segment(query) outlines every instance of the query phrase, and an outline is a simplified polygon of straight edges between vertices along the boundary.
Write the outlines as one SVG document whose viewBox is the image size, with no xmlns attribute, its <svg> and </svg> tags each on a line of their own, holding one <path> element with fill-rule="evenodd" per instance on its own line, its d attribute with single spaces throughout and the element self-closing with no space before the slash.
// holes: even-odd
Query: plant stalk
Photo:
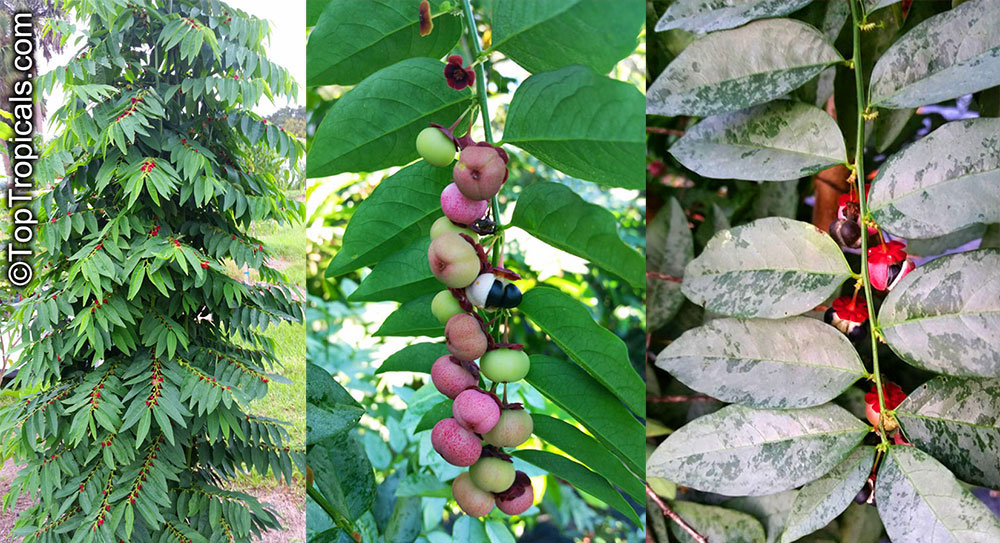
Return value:
<svg viewBox="0 0 1000 543">
<path fill-rule="evenodd" d="M 697 543 L 708 543 L 707 539 L 692 527 L 660 498 L 651 488 L 647 483 L 646 488 L 646 494 L 662 511 L 669 518 L 694 539 Z"/>
<path fill-rule="evenodd" d="M 865 121 L 864 117 L 867 106 L 864 88 L 864 77 L 861 62 L 861 25 L 863 21 L 859 18 L 860 4 L 861 0 L 850 0 L 852 18 L 853 46 L 853 67 L 855 74 L 857 97 L 857 133 L 854 164 L 859 202 L 859 211 L 861 219 L 861 271 L 868 311 L 874 377 L 880 410 L 878 430 L 882 443 L 888 446 L 888 441 L 881 418 L 886 411 L 883 387 L 879 367 L 877 330 L 878 330 L 868 269 L 868 212 L 865 188 L 865 173 L 863 162 Z"/>
<path fill-rule="evenodd" d="M 351 533 L 353 529 L 350 522 L 337 511 L 325 498 L 322 494 L 311 485 L 307 485 L 307 495 L 314 500 L 330 517 L 334 521 L 335 525 L 346 532 Z"/>
</svg>

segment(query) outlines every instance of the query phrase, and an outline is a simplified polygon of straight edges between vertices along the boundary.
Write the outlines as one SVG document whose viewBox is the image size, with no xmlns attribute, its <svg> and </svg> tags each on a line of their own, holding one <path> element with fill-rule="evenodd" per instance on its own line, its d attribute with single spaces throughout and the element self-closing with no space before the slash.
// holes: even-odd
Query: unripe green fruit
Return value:
<svg viewBox="0 0 1000 543">
<path fill-rule="evenodd" d="M 502 492 L 511 487 L 515 479 L 515 470 L 512 462 L 493 457 L 482 457 L 475 463 L 471 467 L 469 472 L 473 483 L 479 488 L 485 491 L 492 492 Z"/>
<path fill-rule="evenodd" d="M 453 496 L 460 507 L 464 512 L 470 516 L 477 517 L 483 517 L 490 513 L 494 507 L 495 499 L 492 493 L 483 490 L 477 487 L 472 480 L 469 472 L 464 472 L 455 478 L 452 484 L 452 490 Z"/>
<path fill-rule="evenodd" d="M 449 287 L 454 288 L 464 288 L 471 284 L 478 276 L 480 269 L 480 263 L 478 255 L 472 245 L 455 233 L 448 232 L 441 235 L 431 242 L 428 252 L 428 257 L 430 268 L 435 277 Z"/>
<path fill-rule="evenodd" d="M 442 325 L 446 325 L 449 319 L 453 316 L 464 312 L 460 305 L 451 292 L 447 290 L 443 290 L 434 296 L 432 300 L 431 307 L 432 314 L 440 321 Z"/>
<path fill-rule="evenodd" d="M 530 359 L 523 351 L 511 349 L 497 349 L 484 354 L 480 361 L 480 367 L 482 374 L 492 381 L 501 382 L 513 382 L 521 380 L 527 375 L 530 368 Z"/>
<path fill-rule="evenodd" d="M 432 225 L 430 231 L 430 237 L 432 241 L 442 234 L 450 232 L 469 235 L 475 242 L 479 239 L 477 234 L 468 228 L 457 225 L 447 218 L 443 216 L 436 220 Z"/>
<path fill-rule="evenodd" d="M 503 409 L 496 425 L 484 435 L 486 442 L 497 447 L 516 447 L 528 440 L 533 432 L 533 421 L 529 413 L 523 409 Z"/>
<path fill-rule="evenodd" d="M 416 149 L 423 159 L 430 164 L 435 166 L 442 167 L 450 165 L 455 158 L 456 150 L 456 146 L 439 128 L 433 127 L 427 127 L 420 132 L 416 139 Z"/>
</svg>

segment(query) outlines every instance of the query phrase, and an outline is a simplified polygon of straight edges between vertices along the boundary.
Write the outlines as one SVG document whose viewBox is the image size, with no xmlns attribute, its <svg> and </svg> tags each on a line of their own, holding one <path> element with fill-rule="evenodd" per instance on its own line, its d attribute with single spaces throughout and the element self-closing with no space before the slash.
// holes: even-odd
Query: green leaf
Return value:
<svg viewBox="0 0 1000 543">
<path fill-rule="evenodd" d="M 781 320 L 755 319 L 714 319 L 702 326 L 687 331 L 661 351 L 656 359 L 656 365 L 689 387 L 723 401 L 764 408 L 790 408 L 816 406 L 831 401 L 865 374 L 865 369 L 851 342 L 835 328 L 815 319 L 806 317 L 794 317 Z"/>
<path fill-rule="evenodd" d="M 883 153 L 905 132 L 910 133 L 906 129 L 920 121 L 920 118 L 915 118 L 916 109 L 908 108 L 882 111 L 873 123 L 870 133 L 870 141 L 874 146 L 876 152 Z"/>
<path fill-rule="evenodd" d="M 878 322 L 887 343 L 906 362 L 927 370 L 950 375 L 1000 377 L 1000 333 L 1000 277 L 996 274 L 1000 266 L 1000 250 L 985 249 L 941 257 L 917 268 L 902 279 L 888 295 L 879 311 Z"/>
<path fill-rule="evenodd" d="M 452 529 L 452 541 L 455 543 L 492 543 L 488 537 L 482 520 L 464 515 L 458 517 Z"/>
<path fill-rule="evenodd" d="M 686 167 L 704 177 L 764 181 L 790 180 L 810 175 L 834 165 L 847 162 L 846 150 L 843 138 L 835 120 L 825 112 L 809 104 L 789 101 L 777 101 L 739 111 L 706 118 L 688 130 L 670 149 L 670 153 Z"/>
<path fill-rule="evenodd" d="M 404 371 L 430 374 L 431 368 L 436 359 L 450 353 L 444 343 L 416 343 L 403 348 L 385 359 L 375 371 L 376 375 L 387 372 L 398 371 Z"/>
<path fill-rule="evenodd" d="M 306 50 L 307 84 L 311 86 L 324 85 L 354 85 L 372 73 L 382 68 L 412 57 L 440 58 L 449 52 L 460 39 L 463 27 L 461 18 L 453 14 L 441 14 L 434 18 L 433 32 L 427 36 L 420 36 L 417 3 L 407 0 L 374 0 L 363 2 L 338 0 L 331 2 L 323 12 L 309 36 Z M 432 3 L 432 12 L 438 11 L 441 0 Z"/>
<path fill-rule="evenodd" d="M 760 218 L 774 216 L 785 217 L 793 219 L 797 216 L 800 198 L 798 187 L 799 183 L 798 179 L 779 181 L 761 184 L 757 195 L 753 202 L 753 217 Z"/>
<path fill-rule="evenodd" d="M 881 166 L 870 190 L 870 210 L 872 217 L 881 227 L 898 236 L 926 238 L 947 234 L 976 223 L 1000 222 L 1000 125 L 994 117 L 950 122 L 892 156 Z"/>
<path fill-rule="evenodd" d="M 686 215 L 677 200 L 671 197 L 668 203 L 647 223 L 646 238 L 646 271 L 663 275 L 670 278 L 650 277 L 646 278 L 647 292 L 646 308 L 648 329 L 653 332 L 666 325 L 677 313 L 684 301 L 680 280 L 684 272 L 684 268 L 693 258 L 693 239 Z"/>
<path fill-rule="evenodd" d="M 511 223 L 552 246 L 582 258 L 626 280 L 633 288 L 640 289 L 644 283 L 643 256 L 620 239 L 615 216 L 605 208 L 585 201 L 568 187 L 558 183 L 541 182 L 530 185 L 522 190 L 518 197 Z"/>
<path fill-rule="evenodd" d="M 875 493 L 877 507 L 890 540 L 917 543 L 946 542 L 963 543 L 988 543 L 1000 541 L 1000 522 L 982 502 L 958 482 L 949 471 L 931 456 L 914 446 L 891 446 L 880 468 Z"/>
<path fill-rule="evenodd" d="M 806 313 L 835 293 L 852 272 L 836 242 L 827 234 L 810 224 L 789 219 L 773 217 L 761 219 L 718 233 L 710 239 L 703 252 L 686 266 L 682 287 L 685 297 L 711 311 L 727 316 L 777 318 Z"/>
<path fill-rule="evenodd" d="M 372 265 L 429 233 L 431 225 L 435 219 L 441 216 L 440 193 L 451 180 L 451 170 L 447 168 L 438 168 L 421 161 L 404 168 L 380 182 L 376 189 L 356 209 L 344 233 L 342 248 L 334 255 L 326 272 L 326 277 L 336 277 L 363 267 Z"/>
<path fill-rule="evenodd" d="M 909 108 L 943 101 L 992 87 L 1000 84 L 1000 33 L 996 32 L 1000 24 L 1000 12 L 992 2 L 985 0 L 967 1 L 952 10 L 930 17 L 911 29 L 891 46 L 879 59 L 873 69 L 869 89 L 870 101 L 873 106 L 893 108 Z"/>
<path fill-rule="evenodd" d="M 411 497 L 397 497 L 394 509 L 388 521 L 384 534 L 385 543 L 413 543 L 419 535 L 423 524 L 422 501 L 420 497 L 413 496 Z"/>
<path fill-rule="evenodd" d="M 641 480 L 629 471 L 616 456 L 611 453 L 594 438 L 586 434 L 567 422 L 547 415 L 535 413 L 531 415 L 533 422 L 535 435 L 569 455 L 623 490 L 639 502 L 645 497 L 645 488 Z"/>
<path fill-rule="evenodd" d="M 695 489 L 727 495 L 765 495 L 795 488 L 818 478 L 839 464 L 858 444 L 870 428 L 842 408 L 831 404 L 821 406 L 794 410 L 759 410 L 737 405 L 729 405 L 716 412 L 696 419 L 672 433 L 654 452 L 647 462 L 647 476 L 664 478 Z"/>
<path fill-rule="evenodd" d="M 582 66 L 570 66 L 557 70 L 531 76 L 518 87 L 511 99 L 504 131 L 504 143 L 515 145 L 527 151 L 543 162 L 569 175 L 608 186 L 641 190 L 646 186 L 643 165 L 645 153 L 644 119 L 642 113 L 643 95 L 634 85 L 601 76 Z"/>
<path fill-rule="evenodd" d="M 453 416 L 453 400 L 446 399 L 432 406 L 420 419 L 413 431 L 415 433 L 432 429 L 439 421 Z"/>
<path fill-rule="evenodd" d="M 547 398 L 570 414 L 606 447 L 620 457 L 633 472 L 642 473 L 645 465 L 645 456 L 642 443 L 644 432 L 643 426 L 611 392 L 575 364 L 543 355 L 530 356 L 531 364 L 526 380 Z M 565 386 L 570 382 L 574 386 Z"/>
<path fill-rule="evenodd" d="M 755 21 L 738 28 L 711 33 L 697 40 L 683 50 L 657 78 L 647 91 L 647 114 L 668 116 L 689 115 L 707 116 L 737 110 L 771 101 L 797 88 L 819 74 L 827 67 L 843 60 L 839 54 L 815 28 L 796 20 L 780 18 Z"/>
<path fill-rule="evenodd" d="M 707 505 L 686 501 L 676 501 L 671 503 L 671 508 L 695 530 L 709 541 L 713 542 L 740 543 L 764 543 L 766 539 L 764 529 L 761 523 L 751 515 L 742 512 L 715 506 Z M 694 539 L 676 523 L 670 522 L 670 533 L 681 543 L 696 543 Z"/>
<path fill-rule="evenodd" d="M 962 480 L 989 488 L 1000 488 L 1000 380 L 966 379 L 941 376 L 929 381 L 910 394 L 896 410 L 896 415 L 908 440 L 940 461 Z"/>
<path fill-rule="evenodd" d="M 726 508 L 747 513 L 759 521 L 763 525 L 766 536 L 766 543 L 777 543 L 785 526 L 786 521 L 792 505 L 799 490 L 789 490 L 784 492 L 763 496 L 754 496 L 740 497 L 727 500 L 721 504 Z"/>
<path fill-rule="evenodd" d="M 340 434 L 354 427 L 359 421 L 365 410 L 340 384 L 336 382 L 328 372 L 320 367 L 310 363 L 307 367 L 307 378 L 309 385 L 307 392 L 307 426 L 309 443 L 315 443 Z"/>
<path fill-rule="evenodd" d="M 908 238 L 906 250 L 911 257 L 917 255 L 927 257 L 937 256 L 975 240 L 982 238 L 986 232 L 987 225 L 983 224 L 974 224 L 970 226 L 942 236 L 927 238 Z M 984 247 L 981 243 L 980 248 Z"/>
<path fill-rule="evenodd" d="M 404 337 L 413 336 L 428 336 L 432 337 L 443 336 L 444 328 L 431 311 L 431 302 L 436 293 L 429 293 L 418 298 L 405 302 L 395 311 L 388 316 L 379 328 L 373 335 L 377 337 L 400 336 Z"/>
<path fill-rule="evenodd" d="M 875 461 L 875 449 L 869 446 L 863 446 L 857 448 L 842 462 L 823 477 L 803 487 L 796 496 L 784 532 L 781 537 L 781 543 L 791 543 L 826 526 L 844 511 L 852 502 L 867 480 Z"/>
<path fill-rule="evenodd" d="M 573 297 L 554 288 L 539 286 L 526 292 L 518 309 L 547 335 L 575 362 L 622 400 L 634 412 L 642 416 L 645 412 L 645 385 L 641 376 L 632 368 L 625 343 L 612 332 L 595 322 L 588 309 Z"/>
<path fill-rule="evenodd" d="M 626 500 L 608 482 L 605 478 L 582 465 L 566 457 L 549 452 L 538 450 L 520 449 L 511 451 L 512 455 L 545 470 L 554 476 L 566 481 L 577 490 L 585 492 L 609 505 L 634 521 L 637 525 L 641 525 L 641 520 Z"/>
<path fill-rule="evenodd" d="M 584 65 L 601 74 L 610 72 L 618 61 L 628 56 L 636 49 L 639 33 L 644 21 L 643 6 L 637 2 L 618 3 L 601 0 L 494 0 L 491 24 L 493 48 L 499 50 L 530 72 L 535 73 L 552 70 L 570 65 Z"/>
<path fill-rule="evenodd" d="M 353 433 L 347 432 L 328 440 L 322 445 L 313 445 L 307 456 L 308 465 L 313 470 L 317 487 L 331 503 L 341 502 L 348 513 L 348 520 L 356 520 L 369 509 L 374 501 L 376 490 L 374 471 L 359 439 Z"/>
<path fill-rule="evenodd" d="M 418 133 L 432 122 L 448 125 L 462 114 L 470 98 L 470 90 L 456 91 L 448 86 L 443 75 L 444 63 L 428 58 L 411 58 L 382 69 L 368 77 L 336 102 L 326 115 L 317 130 L 307 160 L 307 173 L 310 178 L 328 176 L 344 172 L 369 172 L 407 163 L 419 157 L 414 143 Z"/>
<path fill-rule="evenodd" d="M 411 473 L 404 478 L 397 487 L 395 494 L 396 497 L 432 496 L 447 497 L 451 497 L 451 492 L 449 486 L 442 482 L 439 476 L 429 473 Z"/>
<path fill-rule="evenodd" d="M 390 301 L 405 302 L 427 294 L 440 291 L 444 286 L 432 274 L 428 261 L 428 251 L 431 240 L 427 237 L 423 237 L 406 247 L 386 257 L 364 278 L 356 290 L 348 296 L 348 300 L 353 302 Z"/>
<path fill-rule="evenodd" d="M 656 24 L 655 31 L 660 32 L 678 28 L 699 33 L 733 28 L 753 20 L 784 15 L 797 10 L 810 3 L 810 0 L 729 0 L 721 3 L 716 0 L 677 0 L 669 5 L 668 9 Z"/>
</svg>

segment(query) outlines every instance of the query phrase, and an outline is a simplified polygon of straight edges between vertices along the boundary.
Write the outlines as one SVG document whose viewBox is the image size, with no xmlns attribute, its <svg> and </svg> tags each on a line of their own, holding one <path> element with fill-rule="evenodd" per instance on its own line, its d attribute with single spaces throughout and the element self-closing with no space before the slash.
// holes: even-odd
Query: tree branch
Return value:
<svg viewBox="0 0 1000 543">
<path fill-rule="evenodd" d="M 646 488 L 646 494 L 663 512 L 665 516 L 669 518 L 682 529 L 690 535 L 693 539 L 699 543 L 708 543 L 707 539 L 693 528 L 660 498 L 651 488 L 647 483 Z"/>
</svg>

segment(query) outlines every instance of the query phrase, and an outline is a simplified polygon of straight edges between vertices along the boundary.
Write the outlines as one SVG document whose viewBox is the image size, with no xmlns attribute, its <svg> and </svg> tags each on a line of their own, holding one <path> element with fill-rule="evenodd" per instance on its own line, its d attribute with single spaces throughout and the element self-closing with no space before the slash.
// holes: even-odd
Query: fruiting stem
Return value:
<svg viewBox="0 0 1000 543">
<path fill-rule="evenodd" d="M 350 533 L 354 530 L 350 522 L 337 511 L 323 496 L 313 485 L 307 485 L 307 495 L 311 498 L 327 513 L 334 522 L 336 526 L 346 532 Z"/>
<path fill-rule="evenodd" d="M 862 218 L 861 257 L 862 279 L 864 286 L 868 312 L 874 377 L 880 410 L 878 432 L 883 444 L 887 444 L 888 440 L 881 419 L 882 414 L 886 412 L 884 394 L 879 365 L 876 315 L 868 270 L 868 231 L 865 222 L 868 218 L 867 197 L 864 187 L 865 179 L 863 165 L 864 137 L 865 120 L 864 115 L 866 107 L 863 72 L 861 62 L 861 20 L 859 20 L 860 0 L 850 0 L 850 5 L 852 17 L 853 51 L 857 97 L 857 131 L 855 157 L 856 178 L 860 217 Z"/>
<path fill-rule="evenodd" d="M 660 498 L 651 488 L 647 483 L 646 488 L 646 494 L 663 512 L 668 517 L 695 540 L 699 543 L 708 543 L 707 539 L 692 527 Z"/>
</svg>

